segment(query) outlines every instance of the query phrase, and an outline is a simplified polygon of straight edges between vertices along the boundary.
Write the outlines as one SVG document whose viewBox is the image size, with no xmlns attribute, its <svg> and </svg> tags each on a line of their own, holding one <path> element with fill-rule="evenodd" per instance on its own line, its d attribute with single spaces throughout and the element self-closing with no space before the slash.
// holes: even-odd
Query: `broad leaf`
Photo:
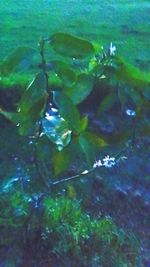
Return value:
<svg viewBox="0 0 150 267">
<path fill-rule="evenodd" d="M 20 115 L 19 128 L 19 133 L 22 135 L 26 135 L 28 132 L 36 127 L 35 123 L 41 118 L 46 104 L 48 95 L 46 91 L 46 79 L 44 74 L 42 73 L 38 73 L 27 89 L 25 91 L 18 105 L 18 114 Z"/>
<path fill-rule="evenodd" d="M 63 83 L 67 86 L 71 86 L 75 83 L 77 79 L 77 75 L 75 71 L 70 68 L 69 67 L 67 64 L 62 61 L 52 61 L 51 63 L 53 68 L 55 72 L 61 79 Z"/>
<path fill-rule="evenodd" d="M 33 55 L 35 52 L 35 50 L 31 48 L 27 47 L 19 47 L 10 55 L 3 61 L 1 67 L 0 66 L 0 71 L 2 75 L 7 75 L 9 74 L 18 68 L 21 70 L 22 70 L 26 67 L 31 64 L 31 60 Z"/>
<path fill-rule="evenodd" d="M 1 109 L 0 110 L 0 114 L 1 114 L 6 118 L 16 125 L 17 127 L 18 125 L 19 132 L 21 135 L 25 135 L 36 126 L 35 123 L 41 118 L 43 109 L 45 105 L 46 100 L 45 95 L 43 98 L 39 100 L 36 104 L 34 104 L 30 110 L 27 111 L 29 112 L 22 112 L 22 111 L 14 113 L 15 112 L 8 112 Z"/>
<path fill-rule="evenodd" d="M 64 90 L 67 95 L 71 98 L 74 104 L 78 104 L 82 102 L 91 92 L 93 89 L 93 81 L 92 77 L 86 74 L 80 74 L 77 79 L 77 81 L 75 85 L 69 88 L 65 88 Z"/>
<path fill-rule="evenodd" d="M 47 98 L 47 96 L 43 96 L 43 98 L 39 99 L 39 101 L 34 104 L 27 112 L 20 111 L 18 114 L 20 115 L 20 120 L 18 125 L 19 129 L 19 133 L 22 135 L 27 135 L 31 130 L 31 132 L 38 127 L 38 123 L 36 126 L 36 122 L 43 116 L 43 113 L 45 105 Z"/>
<path fill-rule="evenodd" d="M 28 87 L 24 93 L 20 101 L 18 106 L 18 110 L 19 110 L 24 113 L 27 113 L 32 107 L 34 105 L 41 99 L 47 95 L 46 88 L 46 78 L 44 74 L 42 73 L 38 73 L 35 78 Z"/>
<path fill-rule="evenodd" d="M 62 151 L 55 150 L 53 156 L 53 160 L 54 172 L 56 176 L 62 173 L 68 169 L 71 161 L 71 157 L 70 157 L 71 155 L 67 149 L 63 149 Z"/>
<path fill-rule="evenodd" d="M 97 77 L 101 77 L 103 75 L 105 66 L 100 62 L 98 61 L 96 57 L 94 57 L 89 61 L 88 70 L 92 75 L 93 75 Z"/>
<path fill-rule="evenodd" d="M 91 166 L 92 166 L 96 158 L 96 153 L 94 148 L 91 144 L 91 142 L 89 142 L 88 137 L 87 138 L 86 134 L 81 134 L 78 138 L 79 143 L 82 150 L 84 154 L 88 164 Z"/>
<path fill-rule="evenodd" d="M 51 142 L 57 145 L 58 150 L 60 151 L 70 143 L 71 139 L 71 131 L 68 126 L 68 124 L 63 118 L 58 115 L 53 115 L 55 116 L 49 116 L 46 118 L 44 118 L 42 119 L 43 133 L 47 135 Z"/>
<path fill-rule="evenodd" d="M 9 112 L 5 111 L 0 108 L 0 114 L 4 116 L 5 118 L 9 120 L 16 125 L 19 123 L 20 119 L 20 114 L 19 114 L 16 112 L 17 113 L 13 112 Z"/>
<path fill-rule="evenodd" d="M 87 161 L 89 165 L 93 165 L 94 162 L 96 158 L 97 154 L 102 148 L 107 146 L 108 144 L 105 142 L 106 141 L 97 135 L 89 132 L 85 132 L 81 134 L 80 135 L 78 138 L 79 143 L 82 150 L 86 157 Z"/>
<path fill-rule="evenodd" d="M 80 59 L 93 55 L 95 51 L 93 45 L 89 42 L 85 40 L 74 36 L 69 34 L 63 33 L 57 33 L 53 35 L 52 35 L 50 39 L 51 43 L 50 43 L 55 51 L 60 54 L 68 57 Z"/>
<path fill-rule="evenodd" d="M 80 132 L 81 132 L 85 131 L 88 125 L 88 118 L 89 117 L 85 116 L 81 119 L 80 128 Z"/>
<path fill-rule="evenodd" d="M 68 96 L 61 92 L 55 92 L 57 91 L 53 92 L 53 98 L 54 102 L 57 106 L 60 114 L 68 123 L 70 128 L 76 132 L 77 133 L 81 132 L 80 131 L 80 115 L 78 110 L 75 106 L 72 101 Z"/>
<path fill-rule="evenodd" d="M 116 69 L 115 74 L 116 72 L 116 77 L 117 79 L 125 82 L 133 86 L 142 87 L 142 86 L 146 86 L 150 84 L 150 74 L 145 72 L 140 71 L 139 69 L 123 61 L 121 58 L 117 57 L 116 58 Z"/>
</svg>

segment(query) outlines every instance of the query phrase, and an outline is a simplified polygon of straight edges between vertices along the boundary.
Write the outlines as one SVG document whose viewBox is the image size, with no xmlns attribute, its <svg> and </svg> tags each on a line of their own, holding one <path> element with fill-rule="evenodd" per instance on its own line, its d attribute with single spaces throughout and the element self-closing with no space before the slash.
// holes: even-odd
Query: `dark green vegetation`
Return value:
<svg viewBox="0 0 150 267">
<path fill-rule="evenodd" d="M 28 70 L 37 51 L 27 47 L 18 48 L 1 63 L 1 114 L 19 128 L 18 145 L 14 154 L 23 155 L 22 162 L 18 161 L 18 157 L 14 156 L 14 165 L 11 172 L 17 171 L 14 176 L 2 177 L 0 198 L 1 212 L 1 237 L 0 241 L 2 260 L 5 266 L 56 266 L 100 266 L 104 267 L 117 266 L 142 266 L 150 260 L 145 253 L 149 245 L 147 239 L 145 239 L 146 231 L 149 226 L 149 216 L 145 214 L 149 209 L 149 202 L 140 198 L 141 192 L 135 189 L 141 177 L 137 177 L 134 181 L 135 185 L 132 193 L 129 187 L 122 189 L 118 169 L 123 178 L 124 156 L 128 160 L 137 155 L 145 160 L 147 158 L 140 148 L 148 146 L 149 126 L 149 92 L 150 74 L 134 67 L 117 55 L 112 43 L 108 49 L 103 49 L 100 45 L 81 39 L 69 34 L 55 33 L 50 37 L 39 42 L 39 53 L 41 61 L 37 66 L 38 72 L 28 86 L 24 88 L 26 81 L 21 80 L 21 89 L 15 83 L 8 91 L 7 81 L 14 72 Z M 2 135 L 8 135 L 8 129 L 14 129 L 7 120 L 2 119 Z M 133 208 L 133 218 L 130 226 L 130 219 L 123 216 L 125 211 Z M 50 61 L 48 51 L 54 49 L 54 58 Z M 125 171 L 131 175 L 132 171 L 131 166 Z M 141 224 L 137 225 L 135 220 L 139 220 L 143 216 Z M 143 182 L 148 185 L 148 174 Z M 8 137 L 7 142 L 13 137 Z M 110 182 L 107 177 L 111 177 Z M 118 218 L 114 215 L 118 213 Z M 104 181 L 102 177 L 106 177 Z"/>
<path fill-rule="evenodd" d="M 1 26 L 1 59 L 10 54 L 0 65 L 0 106 L 1 110 L 0 167 L 0 265 L 4 267 L 57 267 L 79 267 L 148 267 L 150 263 L 150 198 L 149 139 L 150 128 L 149 109 L 149 58 L 150 32 L 148 23 L 149 19 L 149 1 L 89 1 L 68 1 L 50 1 L 12 1 L 7 0 L 5 4 L 2 0 L 0 4 Z M 55 33 L 59 31 L 71 33 L 91 41 L 91 43 L 69 35 Z M 25 46 L 13 52 L 20 44 Z M 38 47 L 39 37 L 49 37 L 41 40 Z M 115 52 L 114 43 L 118 47 Z M 93 168 L 96 160 L 97 168 Z M 140 67 L 142 71 L 132 66 Z M 111 158 L 106 158 L 107 153 Z M 112 40 L 114 44 L 110 46 Z"/>
</svg>

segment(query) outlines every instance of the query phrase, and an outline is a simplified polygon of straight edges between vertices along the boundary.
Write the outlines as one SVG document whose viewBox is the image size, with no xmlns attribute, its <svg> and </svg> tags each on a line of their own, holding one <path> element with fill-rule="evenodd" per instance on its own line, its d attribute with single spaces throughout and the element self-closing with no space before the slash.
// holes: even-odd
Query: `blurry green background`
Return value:
<svg viewBox="0 0 150 267">
<path fill-rule="evenodd" d="M 37 47 L 37 44 L 40 37 L 46 37 L 55 32 L 68 32 L 88 39 L 97 41 L 103 45 L 108 45 L 112 41 L 117 47 L 118 53 L 126 58 L 126 60 L 135 64 L 142 68 L 149 70 L 150 56 L 150 1 L 138 0 L 139 1 L 131 0 L 57 0 L 8 0 L 4 1 L 0 1 L 0 60 L 8 54 L 15 48 L 18 46 L 27 45 L 33 47 Z"/>
</svg>

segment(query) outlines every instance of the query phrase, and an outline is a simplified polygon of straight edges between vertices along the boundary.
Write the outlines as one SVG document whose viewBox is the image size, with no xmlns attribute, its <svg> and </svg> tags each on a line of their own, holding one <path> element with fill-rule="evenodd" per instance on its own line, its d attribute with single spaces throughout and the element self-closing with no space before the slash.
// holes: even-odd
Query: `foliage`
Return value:
<svg viewBox="0 0 150 267">
<path fill-rule="evenodd" d="M 135 67 L 131 66 L 122 59 L 115 55 L 115 50 L 111 43 L 109 50 L 105 50 L 98 46 L 90 42 L 68 34 L 62 33 L 55 33 L 50 38 L 40 41 L 39 46 L 41 57 L 41 70 L 32 81 L 24 92 L 18 104 L 17 112 L 12 115 L 1 109 L 1 114 L 10 119 L 18 125 L 20 134 L 24 135 L 28 135 L 35 132 L 38 137 L 37 146 L 40 138 L 43 134 L 47 136 L 50 142 L 56 144 L 58 150 L 62 150 L 71 143 L 75 141 L 79 148 L 78 153 L 84 153 L 88 164 L 91 166 L 104 144 L 107 144 L 107 138 L 95 138 L 90 132 L 87 114 L 83 117 L 84 101 L 88 103 L 93 101 L 93 108 L 100 116 L 104 113 L 109 111 L 115 105 L 120 105 L 124 114 L 127 107 L 131 107 L 136 113 L 136 121 L 140 120 L 143 114 L 147 113 L 149 96 L 148 89 L 150 78 L 149 74 L 142 72 Z M 2 62 L 1 67 L 1 76 L 3 77 L 11 73 L 13 69 L 23 67 L 25 63 L 29 61 L 30 56 L 35 51 L 30 48 L 23 47 L 18 49 Z M 54 60 L 50 62 L 51 70 L 48 70 L 44 50 L 47 43 L 59 54 L 65 58 L 62 60 Z M 57 84 L 51 83 L 53 74 L 60 79 Z M 105 85 L 110 89 L 104 93 L 100 91 Z M 145 120 L 145 133 L 150 130 Z M 85 59 L 83 68 L 80 67 L 80 60 Z M 92 147 L 92 143 L 100 149 L 96 152 Z M 95 94 L 96 103 L 92 99 L 92 94 Z M 57 116 L 52 111 L 57 108 Z M 58 169 L 53 160 L 54 168 Z"/>
<path fill-rule="evenodd" d="M 7 248 L 14 243 L 22 248 L 20 254 L 29 247 L 35 246 L 32 252 L 36 259 L 40 258 L 39 247 L 43 249 L 42 253 L 47 253 L 48 258 L 50 253 L 64 261 L 64 257 L 72 257 L 78 266 L 86 266 L 96 258 L 99 266 L 125 266 L 128 261 L 130 266 L 135 266 L 136 252 L 131 259 L 128 253 L 131 242 L 122 231 L 118 230 L 109 218 L 93 219 L 83 213 L 78 202 L 69 200 L 65 197 L 59 198 L 52 198 L 56 192 L 56 187 L 63 182 L 82 177 L 95 169 L 94 161 L 98 166 L 111 167 L 114 163 L 114 158 L 105 157 L 102 164 L 100 160 L 96 161 L 101 153 L 113 142 L 121 143 L 130 141 L 134 144 L 136 135 L 146 135 L 150 132 L 147 118 L 149 102 L 149 90 L 150 76 L 127 63 L 115 54 L 116 48 L 111 44 L 109 49 L 103 49 L 98 45 L 71 35 L 63 33 L 55 33 L 50 38 L 39 41 L 39 51 L 41 58 L 41 68 L 27 88 L 22 92 L 15 111 L 5 110 L 2 106 L 0 113 L 15 124 L 18 128 L 20 134 L 24 136 L 31 136 L 34 140 L 34 163 L 36 168 L 38 182 L 33 180 L 29 190 L 27 180 L 11 180 L 2 186 L 1 207 L 2 218 L 0 222 L 4 230 L 1 239 L 1 245 Z M 91 127 L 90 115 L 88 118 L 89 106 L 91 107 L 91 113 L 95 113 L 97 120 L 110 111 L 114 107 L 125 116 L 130 116 L 130 123 L 122 129 L 108 137 L 95 131 Z M 7 80 L 7 76 L 14 70 L 26 67 L 30 64 L 31 55 L 36 51 L 23 47 L 18 49 L 2 62 L 0 69 L 2 80 Z M 78 169 L 85 168 L 80 174 L 73 173 L 72 177 L 65 179 L 60 179 L 60 175 L 68 172 L 70 166 L 74 166 L 75 161 L 77 161 Z M 48 63 L 45 53 L 45 47 L 48 43 L 60 56 Z M 68 188 L 70 199 L 75 197 L 74 188 L 70 184 Z M 18 234 L 18 244 L 15 240 L 14 232 Z M 143 121 L 140 128 L 139 120 Z M 13 234 L 8 238 L 8 232 Z M 107 164 L 109 159 L 112 164 Z"/>
</svg>

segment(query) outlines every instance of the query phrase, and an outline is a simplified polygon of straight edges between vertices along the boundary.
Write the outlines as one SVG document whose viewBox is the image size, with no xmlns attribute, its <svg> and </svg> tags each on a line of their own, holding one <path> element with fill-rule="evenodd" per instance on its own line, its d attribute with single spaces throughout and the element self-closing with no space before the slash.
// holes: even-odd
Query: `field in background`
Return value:
<svg viewBox="0 0 150 267">
<path fill-rule="evenodd" d="M 133 62 L 140 67 L 149 70 L 150 68 L 150 1 L 138 0 L 139 1 L 131 0 L 71 0 L 20 0 L 8 0 L 6 1 L 0 1 L 0 16 L 1 20 L 0 25 L 0 59 L 4 58 L 9 53 L 17 46 L 27 45 L 32 47 L 36 47 L 40 37 L 46 37 L 50 35 L 54 32 L 67 32 L 75 34 L 79 36 L 85 37 L 91 40 L 95 40 L 107 46 L 112 41 L 117 47 L 118 53 L 124 56 L 129 62 Z"/>
</svg>

